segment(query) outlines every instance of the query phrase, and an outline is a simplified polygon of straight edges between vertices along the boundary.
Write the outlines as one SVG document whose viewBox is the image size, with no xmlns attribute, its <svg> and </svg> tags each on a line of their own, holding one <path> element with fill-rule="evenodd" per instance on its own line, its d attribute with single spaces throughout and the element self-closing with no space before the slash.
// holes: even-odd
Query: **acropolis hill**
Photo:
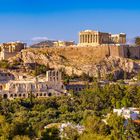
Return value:
<svg viewBox="0 0 140 140">
<path fill-rule="evenodd" d="M 118 74 L 124 71 L 129 72 L 127 73 L 132 73 L 136 72 L 135 68 L 139 68 L 139 63 L 134 61 L 130 59 L 120 57 L 110 56 L 109 57 L 109 52 L 107 47 L 65 47 L 63 48 L 60 47 L 56 48 L 45 48 L 27 49 L 22 51 L 22 53 L 14 58 L 18 61 L 21 59 L 24 63 L 25 64 L 37 62 L 37 63 L 46 65 L 47 66 L 49 65 L 50 68 L 61 69 L 65 69 L 66 73 L 70 75 L 72 74 L 81 75 L 84 73 L 89 74 L 92 76 L 96 76 L 100 71 L 101 75 L 104 75 L 110 73 Z"/>
<path fill-rule="evenodd" d="M 132 73 L 137 73 L 139 69 L 139 64 L 137 60 L 137 64 L 134 60 L 131 59 L 139 59 L 140 57 L 140 47 L 131 47 L 127 45 L 126 44 L 126 34 L 122 33 L 118 34 L 112 34 L 89 30 L 84 30 L 86 31 L 81 31 L 79 34 L 79 41 L 78 45 L 75 45 L 74 42 L 70 41 L 71 42 L 65 41 L 49 41 L 43 42 L 43 44 L 40 43 L 32 46 L 34 48 L 30 48 L 22 49 L 20 53 L 19 51 L 17 56 L 12 58 L 10 56 L 9 61 L 12 62 L 13 60 L 17 60 L 18 62 L 22 60 L 23 64 L 29 64 L 37 62 L 37 63 L 46 65 L 47 66 L 54 69 L 65 69 L 66 73 L 69 75 L 74 74 L 78 75 L 82 75 L 84 73 L 88 74 L 91 76 L 97 76 L 99 72 L 101 74 L 99 75 L 104 75 L 108 73 L 112 73 L 116 75 L 116 76 L 125 71 L 125 72 Z M 5 52 L 2 53 L 5 54 Z"/>
</svg>

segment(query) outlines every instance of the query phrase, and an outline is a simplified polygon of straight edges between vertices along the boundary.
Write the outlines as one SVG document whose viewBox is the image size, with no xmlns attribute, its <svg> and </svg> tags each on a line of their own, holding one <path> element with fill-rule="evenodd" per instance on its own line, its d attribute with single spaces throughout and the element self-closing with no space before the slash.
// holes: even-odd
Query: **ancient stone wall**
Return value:
<svg viewBox="0 0 140 140">
<path fill-rule="evenodd" d="M 119 46 L 109 46 L 110 56 L 118 56 L 118 57 L 123 53 L 121 52 L 122 48 L 121 50 Z"/>
<path fill-rule="evenodd" d="M 127 57 L 136 59 L 140 59 L 140 47 L 131 47 L 127 48 Z"/>
<path fill-rule="evenodd" d="M 0 60 L 6 60 L 16 55 L 18 53 L 16 52 L 11 52 L 13 53 L 5 52 L 1 51 L 0 54 Z"/>
<path fill-rule="evenodd" d="M 136 47 L 122 46 L 109 46 L 110 56 L 116 56 L 126 58 L 131 58 L 140 59 L 140 47 Z"/>
</svg>

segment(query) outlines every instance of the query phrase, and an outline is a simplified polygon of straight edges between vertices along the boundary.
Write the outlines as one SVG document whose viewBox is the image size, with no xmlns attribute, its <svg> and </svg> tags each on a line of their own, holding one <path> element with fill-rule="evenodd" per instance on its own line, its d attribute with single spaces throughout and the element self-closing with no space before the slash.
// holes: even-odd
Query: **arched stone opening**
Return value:
<svg viewBox="0 0 140 140">
<path fill-rule="evenodd" d="M 13 94 L 11 94 L 10 97 L 13 98 Z"/>
<path fill-rule="evenodd" d="M 52 93 L 48 93 L 48 96 L 52 96 Z"/>
<path fill-rule="evenodd" d="M 4 99 L 7 99 L 8 97 L 7 93 L 6 95 L 5 93 L 3 96 Z"/>
</svg>

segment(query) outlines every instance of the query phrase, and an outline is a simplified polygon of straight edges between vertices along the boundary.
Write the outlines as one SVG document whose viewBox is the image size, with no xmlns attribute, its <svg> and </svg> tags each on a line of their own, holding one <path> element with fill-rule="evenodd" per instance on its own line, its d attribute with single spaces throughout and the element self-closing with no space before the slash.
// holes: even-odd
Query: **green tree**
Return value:
<svg viewBox="0 0 140 140">
<path fill-rule="evenodd" d="M 51 127 L 53 128 L 48 128 L 43 132 L 41 140 L 60 140 L 59 133 L 60 133 L 58 129 L 59 128 Z"/>
<path fill-rule="evenodd" d="M 111 136 L 110 134 L 111 139 L 116 140 L 123 140 L 124 138 L 125 133 L 124 122 L 125 121 L 124 118 L 123 118 L 119 116 L 116 115 L 118 114 L 111 114 L 107 121 L 109 126 L 110 126 L 111 130 Z"/>
<path fill-rule="evenodd" d="M 61 134 L 63 138 L 64 139 L 68 140 L 66 139 L 70 140 L 68 139 L 73 140 L 77 140 L 79 136 L 79 134 L 77 130 L 77 129 L 74 128 L 70 126 L 67 127 L 66 126 Z"/>
<path fill-rule="evenodd" d="M 140 133 L 140 129 L 139 125 L 135 124 L 132 120 L 127 120 L 126 122 L 125 131 L 125 135 L 126 139 L 134 140 L 138 140 L 140 138 L 140 134 L 139 131 Z"/>
<path fill-rule="evenodd" d="M 11 140 L 32 140 L 27 136 L 22 136 L 18 135 L 16 136 Z"/>
<path fill-rule="evenodd" d="M 140 70 L 137 75 L 137 80 L 140 81 Z"/>
<path fill-rule="evenodd" d="M 135 38 L 135 44 L 136 46 L 140 46 L 140 37 L 139 36 Z"/>
<path fill-rule="evenodd" d="M 6 122 L 6 120 L 5 116 L 0 115 L 0 139 L 3 140 L 9 139 L 11 135 L 11 128 L 10 124 Z"/>
<path fill-rule="evenodd" d="M 86 129 L 86 131 L 94 134 L 94 133 L 102 135 L 106 135 L 110 133 L 110 130 L 109 130 L 107 125 L 101 120 L 101 118 L 94 116 L 88 116 L 86 120 L 84 121 L 84 125 Z"/>
<path fill-rule="evenodd" d="M 0 61 L 0 68 L 6 69 L 9 68 L 10 65 L 9 64 L 7 60 L 4 60 Z"/>
</svg>

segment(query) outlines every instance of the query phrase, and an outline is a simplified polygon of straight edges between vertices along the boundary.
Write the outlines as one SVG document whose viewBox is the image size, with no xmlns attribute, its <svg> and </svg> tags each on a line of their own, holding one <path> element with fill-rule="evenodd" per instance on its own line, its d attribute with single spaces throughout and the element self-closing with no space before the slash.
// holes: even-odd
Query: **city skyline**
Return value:
<svg viewBox="0 0 140 140">
<path fill-rule="evenodd" d="M 120 0 L 112 2 L 111 0 L 104 1 L 102 0 L 100 2 L 96 0 L 86 0 L 88 1 L 82 0 L 83 1 L 77 0 L 76 2 L 73 0 L 67 2 L 63 0 L 59 1 L 37 0 L 36 1 L 30 0 L 30 2 L 26 0 L 15 0 L 11 1 L 7 0 L 0 0 L 1 3 L 0 8 L 0 17 L 1 21 L 0 26 L 0 42 L 3 42 L 19 40 L 30 43 L 39 40 L 53 39 L 56 40 L 71 40 L 78 41 L 78 32 L 86 29 L 97 30 L 105 32 L 117 33 L 124 32 L 128 35 L 126 37 L 130 39 L 140 35 L 140 30 L 139 26 L 140 22 L 140 5 L 139 7 L 140 2 L 137 0 L 132 1 L 130 0 L 124 0 L 123 2 Z"/>
</svg>

